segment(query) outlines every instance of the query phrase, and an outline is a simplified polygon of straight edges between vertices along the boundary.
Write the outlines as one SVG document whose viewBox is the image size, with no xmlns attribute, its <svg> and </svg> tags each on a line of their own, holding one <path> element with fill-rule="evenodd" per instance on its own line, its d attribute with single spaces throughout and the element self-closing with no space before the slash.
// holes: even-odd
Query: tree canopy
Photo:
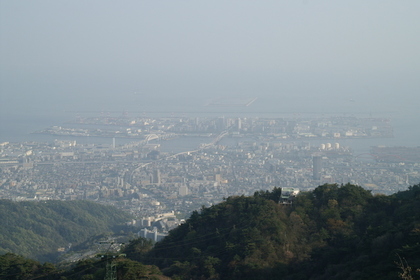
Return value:
<svg viewBox="0 0 420 280">
<path fill-rule="evenodd" d="M 375 195 L 359 186 L 351 185 L 324 184 L 311 191 L 299 193 L 291 205 L 279 203 L 281 189 L 277 188 L 272 191 L 260 191 L 249 197 L 241 196 L 230 197 L 218 204 L 195 211 L 185 223 L 171 231 L 165 239 L 155 245 L 143 238 L 134 238 L 124 249 L 125 257 L 114 259 L 119 279 L 167 279 L 161 272 L 172 279 L 311 279 L 315 280 L 330 279 L 420 279 L 420 185 L 415 185 L 406 190 L 389 196 Z M 0 258 L 0 278 L 9 275 L 7 279 L 104 279 L 107 259 L 93 259 L 80 261 L 69 270 L 57 272 L 51 264 L 33 261 L 8 253 Z M 78 218 L 62 209 L 62 214 L 71 221 Z M 19 205 L 10 204 L 14 212 L 24 213 Z"/>
<path fill-rule="evenodd" d="M 106 206 L 87 201 L 69 201 L 15 202 L 8 200 L 0 200 L 0 219 L 2 222 L 0 229 L 0 253 L 11 252 L 36 259 L 40 261 L 53 261 L 57 255 L 57 249 L 61 247 L 66 248 L 71 244 L 76 245 L 93 235 L 115 231 L 117 227 L 131 218 L 129 215 L 110 206 Z"/>
<path fill-rule="evenodd" d="M 401 271 L 399 264 L 401 260 L 413 268 L 413 274 L 418 274 L 420 266 L 420 185 L 412 186 L 406 191 L 389 196 L 375 195 L 359 186 L 351 185 L 324 184 L 309 192 L 303 192 L 297 196 L 292 205 L 284 205 L 277 203 L 279 198 L 279 188 L 269 192 L 257 192 L 251 197 L 231 197 L 219 204 L 193 212 L 190 218 L 184 224 L 170 232 L 169 236 L 155 246 L 148 255 L 149 262 L 159 265 L 167 275 L 182 279 L 377 279 L 396 279 Z"/>
</svg>

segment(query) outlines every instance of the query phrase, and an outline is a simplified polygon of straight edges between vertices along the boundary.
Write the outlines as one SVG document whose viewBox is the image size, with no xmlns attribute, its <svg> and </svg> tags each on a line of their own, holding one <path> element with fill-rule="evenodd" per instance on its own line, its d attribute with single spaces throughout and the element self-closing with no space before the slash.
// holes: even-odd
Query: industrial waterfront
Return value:
<svg viewBox="0 0 420 280">
<path fill-rule="evenodd" d="M 413 126 L 406 123 L 402 126 L 393 119 L 379 115 L 363 114 L 359 116 L 347 114 L 253 114 L 237 113 L 223 114 L 219 112 L 202 114 L 184 113 L 103 113 L 79 113 L 53 118 L 46 116 L 41 120 L 34 118 L 21 118 L 21 122 L 1 122 L 0 161 L 0 198 L 16 200 L 90 200 L 115 206 L 135 215 L 137 225 L 144 229 L 142 235 L 161 238 L 194 210 L 221 202 L 229 196 L 250 195 L 259 190 L 270 190 L 275 187 L 294 188 L 302 191 L 311 190 L 322 184 L 357 184 L 377 194 L 389 194 L 404 190 L 420 181 L 420 154 Z"/>
</svg>

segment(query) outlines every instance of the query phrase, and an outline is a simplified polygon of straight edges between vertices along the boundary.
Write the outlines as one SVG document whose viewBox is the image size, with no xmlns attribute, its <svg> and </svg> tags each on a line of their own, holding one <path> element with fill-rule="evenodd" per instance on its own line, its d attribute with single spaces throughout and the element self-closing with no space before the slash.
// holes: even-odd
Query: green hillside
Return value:
<svg viewBox="0 0 420 280">
<path fill-rule="evenodd" d="M 258 192 L 252 197 L 232 197 L 217 205 L 194 212 L 187 222 L 171 232 L 169 236 L 155 246 L 144 260 L 158 265 L 167 275 L 180 279 L 383 279 L 401 279 L 398 274 L 403 272 L 401 266 L 412 268 L 411 274 L 419 276 L 420 260 L 420 185 L 410 187 L 407 191 L 388 196 L 375 196 L 361 187 L 347 184 L 343 186 L 333 185 L 321 185 L 313 191 L 299 194 L 291 207 L 277 203 L 280 190 L 276 189 L 272 192 Z"/>
<path fill-rule="evenodd" d="M 70 268 L 64 271 L 55 267 L 50 263 L 46 263 L 42 264 L 36 261 L 17 255 L 10 253 L 0 255 L 0 279 L 15 280 L 30 280 L 34 279 L 41 280 L 92 280 L 96 279 L 104 280 L 107 269 L 107 263 L 109 264 L 106 259 L 90 259 L 79 261 Z M 170 280 L 170 278 L 163 276 L 157 267 L 148 265 L 144 265 L 138 262 L 126 258 L 119 257 L 113 258 L 113 262 L 118 268 L 115 274 L 116 279 L 123 280 L 151 279 L 156 280 Z"/>
<path fill-rule="evenodd" d="M 1 223 L 0 232 L 0 254 L 10 252 L 43 261 L 49 261 L 53 260 L 57 253 L 57 249 L 61 247 L 68 247 L 69 243 L 76 245 L 81 242 L 94 235 L 104 233 L 111 232 L 119 225 L 130 219 L 129 215 L 110 206 L 101 205 L 93 202 L 83 201 L 67 201 L 15 202 L 8 200 L 0 200 L 0 219 Z"/>
<path fill-rule="evenodd" d="M 420 185 L 411 186 L 408 190 L 388 196 L 374 195 L 360 186 L 349 185 L 327 185 L 318 186 L 314 191 L 300 193 L 290 205 L 278 204 L 281 189 L 275 189 L 271 192 L 261 190 L 250 197 L 231 197 L 216 205 L 193 212 L 187 222 L 171 231 L 168 237 L 154 245 L 141 237 L 126 245 L 120 257 L 113 259 L 118 279 L 170 279 L 212 279 L 267 279 L 360 280 L 420 279 Z M 106 273 L 106 260 L 98 258 L 80 261 L 66 271 L 57 270 L 50 264 L 33 264 L 31 260 L 11 254 L 0 256 L 0 275 L 30 275 L 39 279 L 103 279 Z M 19 204 L 19 210 L 26 205 Z"/>
</svg>

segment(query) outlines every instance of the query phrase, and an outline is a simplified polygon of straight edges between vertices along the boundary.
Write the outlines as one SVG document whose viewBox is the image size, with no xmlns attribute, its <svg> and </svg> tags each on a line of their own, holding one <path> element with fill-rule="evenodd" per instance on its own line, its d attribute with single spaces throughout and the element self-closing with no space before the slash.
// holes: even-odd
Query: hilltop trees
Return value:
<svg viewBox="0 0 420 280">
<path fill-rule="evenodd" d="M 67 247 L 69 243 L 76 245 L 95 235 L 114 231 L 118 231 L 117 227 L 131 218 L 131 216 L 110 206 L 106 206 L 87 201 L 52 201 L 36 202 L 32 201 L 18 202 L 2 199 L 0 202 L 0 220 L 3 224 L 0 228 L 0 253 L 11 252 L 34 258 L 40 261 L 54 261 L 58 255 L 57 250 L 60 247 Z"/>
<path fill-rule="evenodd" d="M 154 245 L 143 238 L 135 239 L 125 246 L 124 252 L 127 257 L 114 259 L 120 279 L 156 278 L 164 279 L 159 269 L 172 279 L 280 279 L 288 280 L 302 279 L 341 279 L 420 279 L 420 185 L 412 186 L 406 191 L 389 196 L 372 194 L 359 186 L 349 184 L 343 185 L 325 184 L 312 191 L 300 193 L 290 206 L 278 203 L 282 190 L 275 188 L 272 192 L 260 191 L 249 197 L 242 196 L 230 197 L 218 204 L 210 207 L 202 207 L 200 211 L 194 211 L 189 219 L 183 224 L 170 232 L 164 240 Z M 101 260 L 86 260 L 78 263 L 70 270 L 58 274 L 50 264 L 42 264 L 11 254 L 5 254 L 0 260 L 0 277 L 13 274 L 22 279 L 34 277 L 38 279 L 103 279 L 105 272 L 105 262 Z"/>
<path fill-rule="evenodd" d="M 288 262 L 286 243 L 284 233 L 287 227 L 287 215 L 276 202 L 257 195 L 253 197 L 232 197 L 217 205 L 207 208 L 202 207 L 201 212 L 195 211 L 187 222 L 171 232 L 169 236 L 157 244 L 148 256 L 153 259 L 157 259 L 159 265 L 166 266 L 168 275 L 177 276 L 210 279 L 214 278 L 235 279 L 244 279 L 250 277 L 249 279 L 263 279 L 273 274 L 274 267 Z M 174 258 L 177 262 L 170 262 Z"/>
<path fill-rule="evenodd" d="M 39 279 L 41 278 L 45 280 L 50 279 L 55 279 L 56 274 L 56 270 L 54 266 L 50 263 L 44 263 L 43 265 L 36 261 L 29 259 L 23 257 L 12 253 L 7 253 L 0 256 L 0 279 L 17 279 L 32 279 L 36 278 Z"/>
<path fill-rule="evenodd" d="M 345 185 L 327 184 L 318 187 L 313 192 L 304 192 L 297 196 L 292 206 L 284 206 L 277 203 L 281 190 L 276 188 L 273 192 L 258 191 L 251 197 L 231 197 L 219 204 L 194 212 L 186 223 L 172 231 L 167 238 L 157 244 L 148 255 L 150 261 L 160 266 L 167 275 L 182 279 L 267 279 L 273 277 L 281 279 L 395 279 L 399 273 L 398 267 L 395 263 L 400 256 L 412 266 L 414 275 L 420 264 L 420 247 L 418 242 L 420 235 L 420 186 L 414 186 L 405 192 L 401 192 L 391 196 L 375 195 L 361 187 L 349 184 Z"/>
</svg>

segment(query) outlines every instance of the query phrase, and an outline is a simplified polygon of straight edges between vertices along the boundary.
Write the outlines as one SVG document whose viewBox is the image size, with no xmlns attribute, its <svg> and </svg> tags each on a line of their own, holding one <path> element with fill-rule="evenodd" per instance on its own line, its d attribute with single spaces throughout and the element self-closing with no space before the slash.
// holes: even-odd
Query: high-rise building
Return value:
<svg viewBox="0 0 420 280">
<path fill-rule="evenodd" d="M 242 123 L 241 118 L 238 118 L 237 121 L 237 129 L 240 130 L 242 129 Z"/>
<path fill-rule="evenodd" d="M 321 179 L 322 163 L 322 157 L 317 155 L 318 156 L 313 156 L 313 179 L 315 180 L 319 180 Z"/>
<path fill-rule="evenodd" d="M 216 126 L 219 131 L 222 131 L 226 129 L 226 121 L 224 117 L 219 117 L 216 122 Z"/>
<path fill-rule="evenodd" d="M 151 183 L 154 184 L 161 184 L 161 176 L 160 171 L 161 170 L 158 169 L 154 170 L 152 175 L 151 178 Z"/>
<path fill-rule="evenodd" d="M 179 187 L 179 193 L 178 191 L 179 196 L 185 196 L 189 194 L 189 188 L 185 185 L 183 185 Z"/>
</svg>

